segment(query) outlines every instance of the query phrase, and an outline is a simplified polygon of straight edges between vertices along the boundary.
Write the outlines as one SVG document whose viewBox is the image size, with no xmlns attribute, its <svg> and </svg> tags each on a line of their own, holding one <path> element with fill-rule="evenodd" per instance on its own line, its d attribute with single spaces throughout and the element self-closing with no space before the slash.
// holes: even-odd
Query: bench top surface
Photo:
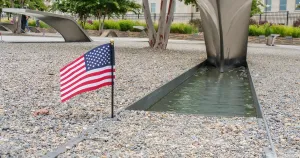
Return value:
<svg viewBox="0 0 300 158">
<path fill-rule="evenodd" d="M 5 12 L 18 14 L 22 14 L 38 18 L 41 17 L 52 17 L 68 19 L 73 19 L 70 17 L 66 16 L 52 13 L 40 11 L 37 11 L 28 9 L 12 8 L 3 8 L 2 11 Z"/>
<path fill-rule="evenodd" d="M 140 30 L 144 30 L 147 29 L 143 26 L 133 26 L 133 28 L 140 29 Z"/>
</svg>

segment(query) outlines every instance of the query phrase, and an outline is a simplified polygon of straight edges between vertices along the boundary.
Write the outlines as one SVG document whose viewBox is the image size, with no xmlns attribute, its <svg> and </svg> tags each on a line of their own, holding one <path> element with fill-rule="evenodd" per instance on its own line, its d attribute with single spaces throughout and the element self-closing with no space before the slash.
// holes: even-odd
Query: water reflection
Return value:
<svg viewBox="0 0 300 158">
<path fill-rule="evenodd" d="M 256 111 L 253 104 L 254 103 L 248 78 L 247 77 L 248 73 L 244 67 L 236 68 L 230 70 L 224 73 L 219 73 L 218 69 L 211 67 L 202 67 L 197 73 L 182 84 L 158 102 L 152 106 L 147 110 L 152 111 L 169 111 L 181 113 L 201 114 L 206 115 L 231 116 L 237 116 L 256 117 Z"/>
</svg>

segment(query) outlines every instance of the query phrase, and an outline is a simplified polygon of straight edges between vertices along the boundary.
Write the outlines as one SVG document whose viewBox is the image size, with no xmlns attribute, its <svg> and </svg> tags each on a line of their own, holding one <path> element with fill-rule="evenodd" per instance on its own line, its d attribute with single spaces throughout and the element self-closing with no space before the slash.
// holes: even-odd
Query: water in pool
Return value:
<svg viewBox="0 0 300 158">
<path fill-rule="evenodd" d="M 200 114 L 204 115 L 221 116 L 233 116 L 256 117 L 256 110 L 254 106 L 254 101 L 252 97 L 251 89 L 246 68 L 244 67 L 234 68 L 227 71 L 221 74 L 218 69 L 213 67 L 204 67 L 197 70 L 199 71 L 159 101 L 150 107 L 147 111 L 167 111 L 179 113 Z"/>
</svg>

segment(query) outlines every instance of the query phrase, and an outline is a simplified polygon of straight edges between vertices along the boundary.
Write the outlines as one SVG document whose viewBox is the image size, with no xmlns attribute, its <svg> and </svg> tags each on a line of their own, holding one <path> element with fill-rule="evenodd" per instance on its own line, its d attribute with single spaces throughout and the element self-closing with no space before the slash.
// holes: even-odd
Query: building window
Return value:
<svg viewBox="0 0 300 158">
<path fill-rule="evenodd" d="M 156 3 L 151 3 L 151 13 L 156 13 Z"/>
<path fill-rule="evenodd" d="M 280 0 L 280 11 L 286 11 L 287 7 L 287 0 Z"/>
<path fill-rule="evenodd" d="M 265 11 L 271 11 L 272 7 L 272 0 L 265 0 L 266 8 L 265 6 Z"/>
<path fill-rule="evenodd" d="M 296 0 L 296 10 L 300 10 L 300 4 L 300 0 Z M 299 7 L 297 7 L 298 5 Z"/>
</svg>

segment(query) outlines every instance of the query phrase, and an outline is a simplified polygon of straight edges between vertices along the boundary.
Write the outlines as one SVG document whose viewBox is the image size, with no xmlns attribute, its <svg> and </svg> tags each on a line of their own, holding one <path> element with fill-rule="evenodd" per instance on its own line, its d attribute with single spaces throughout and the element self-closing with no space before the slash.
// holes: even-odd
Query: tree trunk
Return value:
<svg viewBox="0 0 300 158">
<path fill-rule="evenodd" d="M 149 43 L 150 47 L 154 47 L 154 46 L 156 42 L 156 32 L 154 28 L 153 22 L 151 18 L 150 7 L 149 9 L 149 4 L 148 0 L 143 0 L 143 7 L 144 15 L 147 26 L 148 33 Z"/>
<path fill-rule="evenodd" d="M 104 22 L 106 17 L 106 13 L 103 18 L 103 20 L 101 24 L 101 35 L 103 33 L 104 27 Z"/>
<path fill-rule="evenodd" d="M 167 0 L 161 0 L 160 14 L 159 21 L 158 29 L 156 38 L 156 42 L 154 48 L 159 48 L 163 49 L 164 43 L 164 35 L 166 16 L 166 12 Z"/>
<path fill-rule="evenodd" d="M 167 16 L 165 29 L 164 32 L 165 34 L 164 39 L 165 37 L 164 42 L 163 50 L 164 49 L 166 49 L 168 42 L 170 31 L 171 25 L 173 21 L 174 17 L 174 13 L 176 4 L 176 0 L 170 0 L 169 5 L 168 12 Z"/>
<path fill-rule="evenodd" d="M 18 15 L 17 29 L 16 33 L 17 31 L 17 34 L 21 34 L 22 32 L 21 25 L 22 15 Z M 19 0 L 19 2 L 21 6 L 21 8 L 24 8 L 24 1 L 26 0 Z"/>
<path fill-rule="evenodd" d="M 16 32 L 17 34 L 21 34 L 22 32 L 21 24 L 22 16 L 23 15 L 18 15 L 18 19 Z M 24 31 L 25 31 L 25 30 L 24 29 Z"/>
<path fill-rule="evenodd" d="M 101 29 L 101 20 L 102 14 L 100 10 L 98 13 L 99 22 L 99 26 L 98 31 L 99 36 L 102 34 Z"/>
<path fill-rule="evenodd" d="M 167 4 L 168 0 L 161 0 L 160 15 L 158 29 L 157 34 L 156 32 L 153 25 L 153 21 L 152 21 L 150 12 L 148 0 L 143 0 L 143 5 L 145 20 L 147 25 L 149 42 L 150 47 L 161 49 L 166 49 L 169 37 L 170 29 L 171 25 L 173 21 L 175 8 L 176 2 L 176 0 L 170 0 L 168 10 L 167 9 Z M 169 11 L 168 12 L 168 13 L 165 12 Z M 166 15 L 167 13 L 167 17 Z"/>
<path fill-rule="evenodd" d="M 13 23 L 14 27 L 12 28 L 14 28 L 13 33 L 17 33 L 18 25 L 17 26 L 17 21 L 15 20 L 17 20 L 16 16 L 18 15 L 13 14 Z M 10 0 L 11 6 L 13 9 L 14 7 L 14 0 Z M 10 15 L 11 15 L 11 14 L 10 13 Z M 8 17 L 9 17 L 9 16 L 8 15 Z"/>
</svg>

